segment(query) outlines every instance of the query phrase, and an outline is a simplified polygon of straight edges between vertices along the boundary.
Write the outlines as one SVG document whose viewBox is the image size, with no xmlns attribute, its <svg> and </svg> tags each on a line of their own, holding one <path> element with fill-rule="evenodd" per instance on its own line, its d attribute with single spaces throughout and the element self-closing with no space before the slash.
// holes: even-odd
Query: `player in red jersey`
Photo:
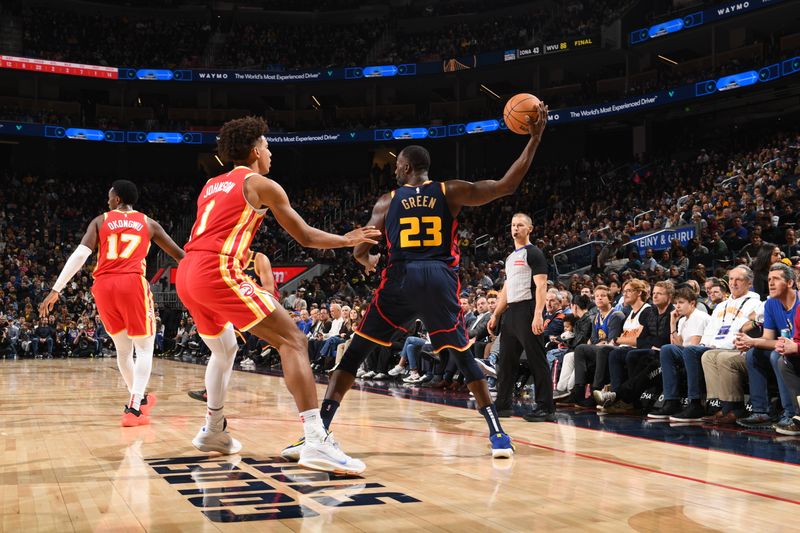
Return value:
<svg viewBox="0 0 800 533">
<path fill-rule="evenodd" d="M 131 396 L 123 414 L 122 425 L 127 427 L 148 424 L 150 411 L 155 403 L 155 395 L 144 393 L 151 373 L 155 331 L 155 321 L 153 299 L 145 276 L 147 255 L 151 240 L 178 262 L 185 254 L 157 222 L 132 208 L 138 198 L 137 185 L 127 180 L 118 180 L 113 183 L 108 195 L 109 211 L 98 216 L 91 221 L 79 245 L 67 261 L 50 292 L 39 306 L 40 316 L 46 316 L 52 309 L 64 287 L 79 271 L 95 249 L 99 247 L 97 265 L 93 274 L 94 280 L 92 291 L 99 315 L 116 348 L 118 366 Z M 135 365 L 133 359 L 134 347 L 136 354 Z"/>
<path fill-rule="evenodd" d="M 241 444 L 227 433 L 223 410 L 225 394 L 237 348 L 233 327 L 253 334 L 275 347 L 280 354 L 286 385 L 294 398 L 304 424 L 306 445 L 298 460 L 302 466 L 318 470 L 346 473 L 361 473 L 365 467 L 363 462 L 349 457 L 340 450 L 321 422 L 315 385 L 307 356 L 307 340 L 272 294 L 243 272 L 251 253 L 249 247 L 268 208 L 278 222 L 300 245 L 315 248 L 351 247 L 361 243 L 374 243 L 380 232 L 371 227 L 355 229 L 342 237 L 310 227 L 291 206 L 284 190 L 280 185 L 263 175 L 269 172 L 272 157 L 264 134 L 269 130 L 262 118 L 249 117 L 227 122 L 219 133 L 218 152 L 224 161 L 235 163 L 235 169 L 211 179 L 204 185 L 197 202 L 197 218 L 185 248 L 187 253 L 177 272 L 178 295 L 195 320 L 198 332 L 212 352 L 206 371 L 207 409 L 206 422 L 192 442 L 199 450 L 231 454 L 241 449 Z"/>
</svg>

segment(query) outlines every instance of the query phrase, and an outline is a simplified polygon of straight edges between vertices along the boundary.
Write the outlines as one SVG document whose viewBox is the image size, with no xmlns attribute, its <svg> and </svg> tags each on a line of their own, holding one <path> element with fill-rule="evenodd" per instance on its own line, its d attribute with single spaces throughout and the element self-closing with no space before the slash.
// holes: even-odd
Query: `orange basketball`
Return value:
<svg viewBox="0 0 800 533">
<path fill-rule="evenodd" d="M 503 117 L 508 129 L 518 134 L 528 135 L 528 124 L 525 117 L 530 115 L 532 124 L 540 120 L 538 106 L 540 102 L 536 96 L 526 93 L 521 93 L 515 95 L 509 99 L 504 108 Z"/>
</svg>

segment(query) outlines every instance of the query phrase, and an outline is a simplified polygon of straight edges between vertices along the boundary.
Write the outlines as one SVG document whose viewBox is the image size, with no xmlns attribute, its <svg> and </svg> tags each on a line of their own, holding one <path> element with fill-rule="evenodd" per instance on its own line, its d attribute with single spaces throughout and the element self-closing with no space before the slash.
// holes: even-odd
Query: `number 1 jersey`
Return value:
<svg viewBox="0 0 800 533">
<path fill-rule="evenodd" d="M 137 211 L 128 211 L 112 210 L 104 214 L 104 219 L 101 223 L 98 236 L 99 246 L 97 265 L 93 273 L 94 278 L 108 274 L 131 274 L 146 275 L 146 259 L 150 246 L 150 236 L 147 226 L 147 216 Z"/>
<path fill-rule="evenodd" d="M 391 193 L 391 200 L 385 221 L 385 228 L 388 251 L 388 261 L 390 265 L 396 262 L 423 261 L 433 260 L 444 262 L 452 267 L 458 267 L 460 256 L 456 233 L 457 229 L 457 221 L 452 215 L 446 199 L 444 182 L 428 181 L 418 185 L 404 185 Z"/>
<path fill-rule="evenodd" d="M 192 230 L 189 242 L 183 247 L 186 252 L 203 251 L 235 258 L 242 266 L 246 264 L 250 254 L 250 245 L 263 220 L 266 209 L 253 209 L 244 197 L 244 182 L 250 175 L 257 175 L 250 168 L 238 166 L 232 170 L 209 180 L 204 186 L 197 200 L 197 218 Z"/>
</svg>

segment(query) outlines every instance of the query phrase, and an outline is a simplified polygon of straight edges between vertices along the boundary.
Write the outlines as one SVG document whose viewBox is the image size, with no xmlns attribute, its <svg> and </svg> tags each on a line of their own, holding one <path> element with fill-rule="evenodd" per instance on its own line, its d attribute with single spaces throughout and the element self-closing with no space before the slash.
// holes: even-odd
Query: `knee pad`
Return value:
<svg viewBox="0 0 800 533">
<path fill-rule="evenodd" d="M 337 369 L 347 372 L 355 376 L 359 367 L 369 355 L 369 354 L 378 346 L 358 335 L 354 334 L 351 338 L 351 341 L 337 367 Z"/>
<path fill-rule="evenodd" d="M 449 348 L 450 356 L 454 358 L 459 371 L 465 376 L 465 383 L 471 383 L 471 382 L 485 379 L 485 376 L 483 372 L 480 368 L 469 350 L 463 351 L 459 351 Z"/>
</svg>

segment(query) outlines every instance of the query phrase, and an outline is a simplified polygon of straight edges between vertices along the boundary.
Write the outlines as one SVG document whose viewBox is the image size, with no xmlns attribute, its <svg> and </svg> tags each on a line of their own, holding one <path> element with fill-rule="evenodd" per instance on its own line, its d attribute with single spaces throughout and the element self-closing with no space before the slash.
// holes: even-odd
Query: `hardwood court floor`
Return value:
<svg viewBox="0 0 800 533">
<path fill-rule="evenodd" d="M 514 460 L 491 460 L 484 420 L 475 411 L 353 390 L 338 413 L 333 430 L 346 451 L 366 461 L 368 469 L 363 478 L 339 478 L 303 470 L 281 461 L 279 451 L 302 433 L 292 400 L 280 378 L 235 371 L 226 407 L 232 432 L 245 446 L 237 457 L 211 457 L 199 453 L 189 443 L 203 421 L 204 407 L 187 396 L 185 390 L 201 388 L 204 367 L 155 359 L 150 389 L 159 396 L 150 427 L 122 428 L 118 425 L 126 394 L 114 359 L 86 360 L 0 361 L 0 531 L 302 531 L 306 532 L 373 531 L 790 531 L 800 515 L 799 466 L 575 427 L 565 418 L 558 423 L 529 424 L 516 417 L 502 422 L 518 446 Z"/>
</svg>

